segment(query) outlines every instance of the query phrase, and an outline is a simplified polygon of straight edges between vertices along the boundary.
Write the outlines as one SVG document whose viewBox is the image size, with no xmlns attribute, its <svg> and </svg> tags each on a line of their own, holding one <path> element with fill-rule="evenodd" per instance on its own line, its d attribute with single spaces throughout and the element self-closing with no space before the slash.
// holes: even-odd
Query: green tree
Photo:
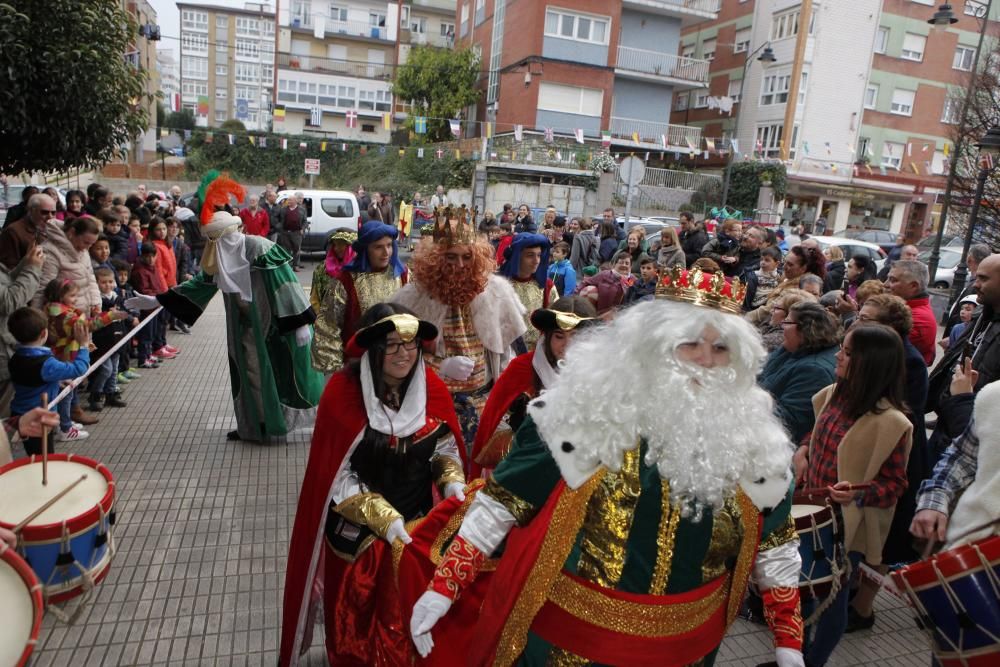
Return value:
<svg viewBox="0 0 1000 667">
<path fill-rule="evenodd" d="M 470 50 L 449 50 L 426 46 L 417 46 L 410 51 L 406 63 L 398 68 L 392 94 L 401 100 L 412 100 L 413 108 L 406 125 L 413 129 L 413 116 L 427 116 L 427 134 L 423 136 L 427 142 L 444 141 L 452 138 L 447 119 L 454 118 L 466 107 L 476 102 L 482 94 L 476 88 L 480 66 L 477 56 Z"/>
<path fill-rule="evenodd" d="M 237 119 L 228 119 L 220 125 L 219 132 L 236 134 L 245 135 L 247 131 L 243 122 Z"/>
<path fill-rule="evenodd" d="M 181 130 L 193 130 L 195 127 L 195 118 L 192 109 L 182 109 L 178 112 L 172 112 L 168 114 L 164 122 L 164 126 L 170 129 Z"/>
<path fill-rule="evenodd" d="M 146 73 L 128 63 L 124 56 L 139 37 L 136 24 L 118 0 L 48 0 L 10 4 L 0 3 L 0 137 L 0 172 L 49 171 L 96 167 L 111 160 L 120 148 L 146 130 L 150 120 L 144 104 Z"/>
<path fill-rule="evenodd" d="M 751 216 L 756 208 L 761 185 L 765 180 L 770 181 L 777 202 L 783 199 L 786 193 L 787 186 L 786 169 L 784 164 L 777 162 L 755 161 L 738 161 L 733 163 L 732 167 L 728 205 L 742 211 L 744 215 Z"/>
</svg>

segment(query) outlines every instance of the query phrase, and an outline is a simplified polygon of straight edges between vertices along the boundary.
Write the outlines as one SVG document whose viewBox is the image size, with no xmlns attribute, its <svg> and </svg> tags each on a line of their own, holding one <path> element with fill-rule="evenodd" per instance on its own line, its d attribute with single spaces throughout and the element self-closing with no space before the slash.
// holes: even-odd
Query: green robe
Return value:
<svg viewBox="0 0 1000 667">
<path fill-rule="evenodd" d="M 239 437 L 244 440 L 261 441 L 270 436 L 283 436 L 295 429 L 312 425 L 315 420 L 315 411 L 323 390 L 323 376 L 312 369 L 310 358 L 310 346 L 297 346 L 294 332 L 299 327 L 313 323 L 315 316 L 290 264 L 291 256 L 282 248 L 264 238 L 247 235 L 244 253 L 250 263 L 252 303 L 244 302 L 238 294 L 223 293 L 226 316 L 230 377 Z M 213 277 L 200 271 L 195 277 L 158 296 L 159 301 L 171 314 L 189 325 L 195 322 L 218 290 Z"/>
</svg>

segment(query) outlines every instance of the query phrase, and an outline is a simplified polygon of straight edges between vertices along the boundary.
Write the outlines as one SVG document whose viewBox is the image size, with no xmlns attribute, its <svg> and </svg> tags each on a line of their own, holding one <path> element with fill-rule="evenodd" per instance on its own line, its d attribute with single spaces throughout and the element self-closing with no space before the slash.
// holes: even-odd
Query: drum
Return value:
<svg viewBox="0 0 1000 667">
<path fill-rule="evenodd" d="M 0 665 L 10 665 L 20 667 L 26 665 L 37 641 L 42 620 L 43 606 L 41 587 L 35 574 L 20 556 L 4 542 L 0 541 L 0 598 L 3 602 L 3 623 L 0 623 Z"/>
<path fill-rule="evenodd" d="M 929 559 L 915 563 L 891 574 L 894 583 L 909 599 L 917 614 L 917 625 L 930 634 L 934 655 L 943 667 L 994 667 L 1000 663 L 1000 534 L 937 554 Z"/>
<path fill-rule="evenodd" d="M 115 482 L 110 472 L 104 465 L 90 459 L 70 454 L 53 454 L 48 457 L 48 485 L 42 486 L 42 464 L 40 455 L 20 459 L 0 468 L 0 526 L 10 529 L 82 476 L 88 477 L 34 519 L 19 532 L 17 550 L 38 577 L 46 605 L 62 602 L 87 592 L 107 575 L 114 549 L 112 535 Z"/>
<path fill-rule="evenodd" d="M 825 599 L 832 593 L 834 581 L 840 581 L 843 574 L 837 547 L 836 536 L 837 531 L 834 511 L 828 506 L 801 504 L 793 504 L 791 512 L 800 541 L 799 550 L 802 562 L 799 582 L 800 594 L 804 600 L 814 599 L 819 600 Z"/>
</svg>

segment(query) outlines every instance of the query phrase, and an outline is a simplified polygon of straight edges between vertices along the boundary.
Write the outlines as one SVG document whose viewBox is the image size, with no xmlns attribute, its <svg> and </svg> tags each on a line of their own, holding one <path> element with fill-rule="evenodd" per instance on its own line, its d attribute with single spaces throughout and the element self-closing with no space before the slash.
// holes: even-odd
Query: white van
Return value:
<svg viewBox="0 0 1000 667">
<path fill-rule="evenodd" d="M 279 192 L 276 200 L 280 203 L 299 192 L 303 195 L 309 226 L 302 243 L 301 252 L 321 252 L 325 250 L 326 240 L 332 231 L 338 228 L 345 227 L 356 230 L 361 225 L 361 213 L 355 194 L 348 191 L 290 189 Z"/>
</svg>

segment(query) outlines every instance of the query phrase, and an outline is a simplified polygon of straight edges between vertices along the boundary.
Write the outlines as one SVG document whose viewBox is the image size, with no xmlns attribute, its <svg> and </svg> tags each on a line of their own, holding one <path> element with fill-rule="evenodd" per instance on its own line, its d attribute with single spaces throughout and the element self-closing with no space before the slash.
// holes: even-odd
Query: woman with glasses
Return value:
<svg viewBox="0 0 1000 667">
<path fill-rule="evenodd" d="M 769 355 L 758 379 L 761 386 L 775 398 L 775 410 L 789 431 L 792 441 L 798 443 L 812 429 L 814 421 L 812 398 L 819 390 L 833 382 L 840 336 L 840 323 L 819 303 L 803 301 L 792 306 L 781 321 L 783 344 Z"/>
<path fill-rule="evenodd" d="M 769 354 L 782 346 L 784 341 L 784 329 L 781 324 L 786 318 L 789 311 L 795 304 L 802 302 L 817 302 L 816 298 L 813 294 L 797 288 L 787 290 L 774 301 L 771 312 L 771 320 L 758 327 L 766 350 Z"/>
<path fill-rule="evenodd" d="M 327 655 L 331 664 L 409 664 L 409 638 L 403 633 L 393 580 L 393 552 L 411 541 L 409 523 L 427 514 L 435 504 L 434 485 L 442 498 L 464 499 L 465 474 L 464 445 L 451 397 L 443 381 L 423 363 L 422 344 L 437 339 L 437 329 L 402 306 L 384 302 L 366 310 L 344 352 L 353 361 L 331 377 L 319 405 L 313 439 L 292 533 L 286 578 L 280 665 L 290 665 L 309 648 L 312 627 L 321 594 L 325 613 Z"/>
<path fill-rule="evenodd" d="M 840 550 L 848 555 L 854 572 L 862 559 L 874 567 L 879 567 L 897 502 L 907 487 L 906 468 L 912 442 L 913 427 L 905 413 L 904 390 L 904 354 L 902 340 L 895 330 L 883 325 L 863 323 L 850 330 L 836 356 L 836 381 L 816 394 L 812 400 L 816 422 L 808 441 L 797 450 L 795 457 L 796 476 L 807 489 L 824 489 L 838 515 Z M 850 586 L 845 584 L 807 632 L 803 649 L 806 665 L 823 667 L 841 639 L 848 622 Z M 815 609 L 816 600 L 805 600 L 803 604 L 803 618 L 809 619 Z"/>
</svg>

